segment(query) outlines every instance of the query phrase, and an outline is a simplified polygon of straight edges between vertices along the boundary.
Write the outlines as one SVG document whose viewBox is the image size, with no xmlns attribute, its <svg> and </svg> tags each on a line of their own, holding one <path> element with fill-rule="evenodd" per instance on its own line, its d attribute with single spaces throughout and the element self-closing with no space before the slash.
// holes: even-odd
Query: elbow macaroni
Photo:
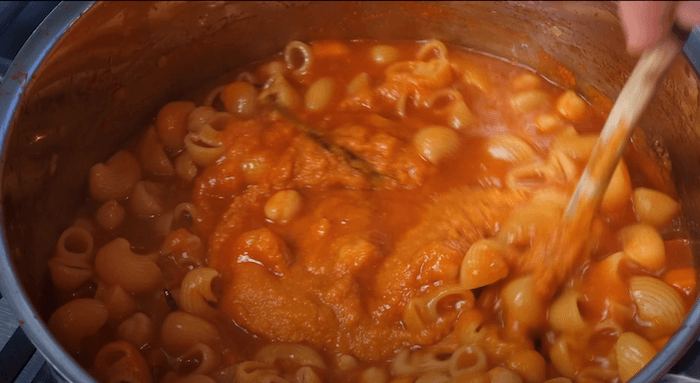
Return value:
<svg viewBox="0 0 700 383">
<path fill-rule="evenodd" d="M 532 72 L 480 54 L 458 50 L 435 39 L 419 43 L 291 41 L 277 58 L 232 74 L 195 102 L 178 100 L 164 105 L 136 143 L 89 169 L 87 215 L 62 233 L 47 266 L 54 286 L 68 297 L 49 318 L 49 330 L 72 352 L 96 351 L 89 367 L 98 382 L 210 383 L 234 380 L 238 383 L 466 383 L 569 383 L 629 381 L 678 330 L 696 294 L 696 275 L 687 241 L 663 239 L 682 222 L 679 202 L 654 180 L 647 182 L 630 155 L 619 163 L 588 233 L 590 249 L 567 270 L 546 245 L 557 235 L 568 201 L 597 141 L 603 115 L 572 90 L 558 88 Z M 284 106 L 313 127 L 324 140 L 310 139 L 272 105 Z M 366 162 L 377 174 L 366 176 L 332 153 L 336 146 L 346 149 L 352 161 Z"/>
</svg>

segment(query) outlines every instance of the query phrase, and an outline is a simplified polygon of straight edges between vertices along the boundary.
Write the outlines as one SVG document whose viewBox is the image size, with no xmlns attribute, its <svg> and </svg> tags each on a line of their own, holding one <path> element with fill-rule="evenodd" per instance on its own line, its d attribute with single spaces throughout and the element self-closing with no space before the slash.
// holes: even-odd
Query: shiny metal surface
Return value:
<svg viewBox="0 0 700 383">
<path fill-rule="evenodd" d="M 92 164 L 103 160 L 133 137 L 164 103 L 212 84 L 241 64 L 261 59 L 279 51 L 290 39 L 440 39 L 446 42 L 482 51 L 533 67 L 554 81 L 573 86 L 594 101 L 600 94 L 613 98 L 617 95 L 636 60 L 626 54 L 614 3 L 580 2 L 201 2 L 64 2 L 52 13 L 18 55 L 0 88 L 0 142 L 3 148 L 2 177 L 3 252 L 0 258 L 0 288 L 19 314 L 23 329 L 41 352 L 68 381 L 88 382 L 93 380 L 58 345 L 48 333 L 44 322 L 57 303 L 48 286 L 46 261 L 61 230 L 71 223 L 77 206 L 85 199 L 86 173 Z M 678 57 L 650 110 L 643 116 L 637 144 L 649 147 L 647 160 L 670 168 L 694 240 L 700 240 L 700 193 L 698 97 L 698 79 L 685 58 Z M 697 303 L 681 328 L 654 360 L 631 382 L 638 383 L 658 380 L 684 353 L 697 336 L 700 325 L 700 307 Z"/>
</svg>

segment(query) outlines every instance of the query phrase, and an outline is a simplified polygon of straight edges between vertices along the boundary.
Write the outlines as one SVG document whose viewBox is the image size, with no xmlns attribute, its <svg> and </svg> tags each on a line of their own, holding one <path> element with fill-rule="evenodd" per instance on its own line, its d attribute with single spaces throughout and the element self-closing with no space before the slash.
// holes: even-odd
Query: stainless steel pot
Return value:
<svg viewBox="0 0 700 383">
<path fill-rule="evenodd" d="M 435 39 L 497 55 L 535 68 L 555 81 L 570 82 L 586 95 L 595 96 L 593 87 L 614 100 L 635 62 L 626 53 L 614 3 L 566 2 L 230 2 L 185 3 L 177 2 L 64 2 L 51 13 L 18 54 L 0 89 L 0 131 L 2 135 L 2 245 L 0 249 L 0 287 L 3 295 L 11 300 L 27 335 L 56 370 L 59 378 L 75 382 L 89 382 L 93 380 L 50 336 L 44 323 L 55 304 L 47 293 L 47 259 L 61 230 L 71 223 L 77 208 L 86 196 L 86 174 L 92 164 L 103 160 L 126 143 L 163 104 L 208 83 L 242 63 L 258 60 L 277 52 L 291 39 Z M 700 198 L 698 78 L 684 57 L 679 57 L 642 124 L 638 143 L 647 145 L 648 160 L 670 168 L 693 240 L 700 240 Z M 676 335 L 632 383 L 655 381 L 665 374 L 696 339 L 700 328 L 700 304 L 696 304 Z"/>
</svg>

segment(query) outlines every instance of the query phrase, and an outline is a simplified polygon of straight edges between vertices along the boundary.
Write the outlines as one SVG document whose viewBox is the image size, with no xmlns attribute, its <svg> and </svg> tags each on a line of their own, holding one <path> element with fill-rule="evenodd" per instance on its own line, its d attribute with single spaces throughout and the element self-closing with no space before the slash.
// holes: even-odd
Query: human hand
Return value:
<svg viewBox="0 0 700 383">
<path fill-rule="evenodd" d="M 655 45 L 668 35 L 674 21 L 682 28 L 689 30 L 700 23 L 700 1 L 667 2 L 663 1 L 620 1 L 619 12 L 626 38 L 628 52 L 632 54 L 638 54 Z"/>
</svg>

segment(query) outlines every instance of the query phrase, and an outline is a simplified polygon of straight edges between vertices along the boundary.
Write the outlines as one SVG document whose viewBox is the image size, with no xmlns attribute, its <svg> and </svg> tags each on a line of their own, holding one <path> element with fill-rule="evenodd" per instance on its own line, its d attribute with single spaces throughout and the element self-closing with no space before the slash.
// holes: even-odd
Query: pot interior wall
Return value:
<svg viewBox="0 0 700 383">
<path fill-rule="evenodd" d="M 245 63 L 260 60 L 281 50 L 289 40 L 346 39 L 409 40 L 435 39 L 510 59 L 537 69 L 551 80 L 576 87 L 593 100 L 617 95 L 635 60 L 624 53 L 624 42 L 613 3 L 405 2 L 105 2 L 94 5 L 64 36 L 28 84 L 7 143 L 3 173 L 3 209 L 10 251 L 25 289 L 44 319 L 54 307 L 48 288 L 46 261 L 60 232 L 73 222 L 77 207 L 86 199 L 86 174 L 91 165 L 105 159 L 148 124 L 163 103 L 189 95 Z M 683 58 L 678 59 L 656 101 L 641 123 L 651 160 L 664 166 L 672 165 L 673 173 L 694 240 L 700 238 L 697 221 L 700 217 L 698 155 L 698 89 L 697 78 Z"/>
</svg>

